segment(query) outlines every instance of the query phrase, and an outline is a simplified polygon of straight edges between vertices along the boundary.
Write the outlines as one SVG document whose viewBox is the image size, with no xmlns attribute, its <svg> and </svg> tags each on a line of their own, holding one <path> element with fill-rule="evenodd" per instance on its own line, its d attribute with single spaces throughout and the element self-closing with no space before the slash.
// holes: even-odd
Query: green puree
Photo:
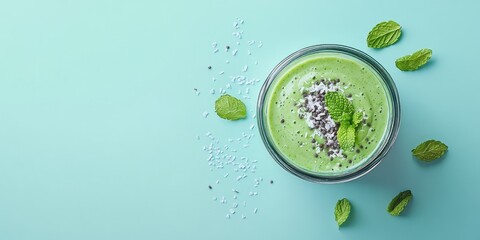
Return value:
<svg viewBox="0 0 480 240">
<path fill-rule="evenodd" d="M 278 75 L 276 80 L 267 99 L 268 104 L 267 115 L 268 127 L 274 142 L 279 150 L 287 159 L 297 167 L 321 174 L 341 174 L 362 164 L 374 151 L 382 140 L 386 129 L 389 116 L 388 99 L 380 78 L 368 65 L 345 55 L 330 53 L 317 53 L 297 60 L 291 64 Z M 327 79 L 340 79 L 339 87 L 344 90 L 345 96 L 350 96 L 355 109 L 364 112 L 367 118 L 356 130 L 356 140 L 354 149 L 342 152 L 347 156 L 339 156 L 332 159 L 328 157 L 326 149 L 316 154 L 317 150 L 312 148 L 312 135 L 314 131 L 308 127 L 306 120 L 299 117 L 297 104 L 303 97 L 302 92 L 322 78 Z M 324 141 L 321 137 L 315 136 L 316 140 L 320 143 Z"/>
</svg>

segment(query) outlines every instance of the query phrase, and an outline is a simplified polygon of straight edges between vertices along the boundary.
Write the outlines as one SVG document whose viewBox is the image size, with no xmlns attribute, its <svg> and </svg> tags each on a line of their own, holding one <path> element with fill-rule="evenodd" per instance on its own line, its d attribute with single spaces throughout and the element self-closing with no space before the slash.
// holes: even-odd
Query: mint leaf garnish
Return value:
<svg viewBox="0 0 480 240">
<path fill-rule="evenodd" d="M 339 144 L 342 149 L 347 150 L 351 150 L 355 145 L 355 129 L 363 119 L 363 113 L 358 111 L 355 113 L 353 104 L 342 94 L 339 92 L 328 92 L 325 96 L 325 103 L 328 111 L 331 117 L 335 122 L 340 124 L 340 125 L 337 131 L 337 139 Z"/>
<path fill-rule="evenodd" d="M 224 119 L 231 120 L 236 120 L 247 117 L 246 116 L 246 107 L 244 103 L 240 100 L 227 94 L 228 95 L 223 95 L 218 98 L 215 103 L 215 110 L 218 116 Z"/>
<path fill-rule="evenodd" d="M 433 140 L 429 140 L 422 143 L 412 150 L 413 155 L 417 158 L 421 160 L 429 162 L 439 158 L 444 155 L 447 150 L 448 150 L 448 146 L 443 143 L 439 141 Z"/>
<path fill-rule="evenodd" d="M 362 122 L 363 118 L 363 113 L 358 111 L 354 113 L 352 117 L 352 124 L 356 127 Z"/>
<path fill-rule="evenodd" d="M 367 39 L 367 43 L 368 47 L 375 48 L 381 48 L 389 46 L 393 44 L 398 41 L 398 40 L 401 35 L 401 26 L 394 21 L 388 21 L 386 22 L 382 22 L 376 25 L 369 33 Z"/>
<path fill-rule="evenodd" d="M 393 216 L 397 216 L 401 214 L 401 213 L 404 209 L 413 196 L 410 190 L 406 190 L 406 191 L 401 192 L 396 196 L 392 199 L 387 208 L 387 211 Z"/>
<path fill-rule="evenodd" d="M 342 122 L 337 132 L 337 139 L 341 148 L 345 150 L 349 150 L 353 148 L 355 144 L 355 127 L 348 122 Z"/>
<path fill-rule="evenodd" d="M 339 227 L 347 220 L 350 214 L 351 210 L 351 205 L 348 199 L 344 198 L 342 199 L 337 201 L 334 212 L 335 218 L 336 221 Z"/>
<path fill-rule="evenodd" d="M 410 55 L 404 56 L 400 58 L 398 58 L 395 62 L 397 68 L 403 71 L 412 71 L 417 69 L 426 64 L 429 59 L 431 58 L 432 54 L 432 50 L 430 49 L 421 49 Z"/>
<path fill-rule="evenodd" d="M 325 103 L 328 109 L 328 111 L 330 115 L 335 122 L 348 121 L 350 121 L 354 110 L 353 104 L 342 94 L 338 92 L 328 92 L 325 96 Z"/>
</svg>

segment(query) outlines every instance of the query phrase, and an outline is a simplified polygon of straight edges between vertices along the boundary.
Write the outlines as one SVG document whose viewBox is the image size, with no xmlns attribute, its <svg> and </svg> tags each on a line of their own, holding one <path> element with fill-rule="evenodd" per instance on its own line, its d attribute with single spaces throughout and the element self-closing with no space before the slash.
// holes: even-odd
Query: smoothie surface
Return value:
<svg viewBox="0 0 480 240">
<path fill-rule="evenodd" d="M 336 175 L 350 171 L 363 164 L 376 149 L 383 139 L 387 126 L 390 112 L 387 95 L 381 78 L 370 66 L 352 57 L 337 53 L 316 53 L 298 59 L 288 65 L 275 79 L 266 100 L 268 105 L 267 110 L 267 126 L 270 132 L 273 142 L 282 155 L 291 163 L 298 168 L 317 174 Z M 329 149 L 325 147 L 319 148 L 326 141 L 320 136 L 316 136 L 314 131 L 304 118 L 299 115 L 299 109 L 306 92 L 321 81 L 327 83 L 335 82 L 338 91 L 349 97 L 356 110 L 364 112 L 365 119 L 356 130 L 355 148 L 348 150 L 342 149 L 341 154 L 333 156 L 328 154 Z"/>
</svg>

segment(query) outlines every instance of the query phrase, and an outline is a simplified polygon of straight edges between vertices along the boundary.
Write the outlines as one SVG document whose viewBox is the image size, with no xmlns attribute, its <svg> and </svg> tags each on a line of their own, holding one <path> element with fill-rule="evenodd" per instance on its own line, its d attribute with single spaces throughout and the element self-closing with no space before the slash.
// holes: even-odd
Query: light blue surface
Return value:
<svg viewBox="0 0 480 240">
<path fill-rule="evenodd" d="M 57 1 L 20 1 L 0 2 L 0 240 L 45 239 L 397 239 L 479 239 L 477 206 L 480 201 L 477 145 L 480 128 L 476 127 L 479 80 L 477 71 L 480 36 L 476 29 L 480 18 L 476 1 L 451 2 L 425 1 L 290 1 L 282 4 L 278 1 Z M 250 132 L 250 125 L 256 122 L 251 112 L 245 121 L 229 122 L 217 118 L 212 108 L 220 87 L 225 87 L 230 75 L 242 74 L 263 80 L 278 62 L 292 52 L 306 46 L 321 43 L 336 43 L 350 45 L 366 52 L 383 64 L 395 80 L 400 94 L 403 114 L 399 136 L 388 157 L 368 175 L 350 183 L 335 185 L 319 185 L 303 181 L 287 173 L 272 160 L 264 148 L 255 128 Z M 204 135 L 210 131 L 222 144 L 232 137 L 238 155 L 258 160 L 256 172 L 239 181 L 232 167 L 211 170 L 207 163 L 208 153 L 201 149 L 212 141 Z M 394 19 L 403 26 L 403 36 L 396 45 L 380 50 L 367 49 L 365 41 L 366 34 L 377 22 Z M 446 157 L 432 164 L 421 163 L 411 157 L 410 150 L 419 143 L 431 138 L 444 141 L 450 147 Z M 433 49 L 433 60 L 418 72 L 399 72 L 394 65 L 394 59 L 425 47 Z M 392 217 L 384 210 L 391 198 L 404 189 L 411 189 L 415 196 L 401 217 Z M 337 200 L 344 197 L 351 199 L 354 211 L 347 224 L 339 230 L 334 222 L 333 207 Z M 235 46 L 232 24 L 237 16 L 246 20 L 241 29 L 245 31 L 238 56 L 233 57 L 222 48 L 227 44 Z M 250 99 L 244 99 L 249 110 L 253 111 L 260 84 L 250 87 Z M 247 149 L 234 141 L 243 133 L 255 133 Z M 226 91 L 235 96 L 246 87 L 234 85 Z M 225 217 L 236 201 L 240 206 L 228 221 Z M 264 47 L 245 44 L 250 39 L 261 40 Z M 220 52 L 212 54 L 211 42 L 219 42 Z M 257 188 L 253 187 L 254 178 L 265 179 Z M 233 188 L 239 190 L 238 199 L 233 199 Z M 218 203 L 223 195 L 229 201 L 225 204 Z M 250 67 L 245 74 L 241 70 L 246 63 Z M 208 94 L 211 88 L 217 89 L 215 95 Z M 258 192 L 258 196 L 249 196 L 249 191 Z M 192 89 L 197 88 L 201 92 L 198 97 Z M 204 110 L 211 114 L 203 119 Z M 245 52 L 252 48 L 252 56 Z M 208 72 L 207 65 L 215 67 Z"/>
</svg>

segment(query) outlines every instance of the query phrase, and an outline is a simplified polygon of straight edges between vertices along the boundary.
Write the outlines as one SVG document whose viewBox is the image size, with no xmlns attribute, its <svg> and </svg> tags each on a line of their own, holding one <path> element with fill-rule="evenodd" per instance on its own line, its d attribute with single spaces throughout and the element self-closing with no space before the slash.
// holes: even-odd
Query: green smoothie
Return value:
<svg viewBox="0 0 480 240">
<path fill-rule="evenodd" d="M 298 168 L 317 174 L 337 175 L 348 172 L 365 163 L 374 152 L 382 141 L 386 132 L 390 111 L 384 85 L 379 75 L 368 65 L 350 56 L 338 53 L 315 53 L 295 60 L 280 73 L 271 87 L 270 93 L 266 99 L 268 105 L 267 112 L 267 126 L 274 144 L 281 154 L 292 164 Z M 354 149 L 340 149 L 336 137 L 336 133 L 339 124 L 332 121 L 328 114 L 328 108 L 322 113 L 319 109 L 323 108 L 321 100 L 324 92 L 337 91 L 345 95 L 352 103 L 356 111 L 361 111 L 364 115 L 362 123 L 356 128 L 356 137 Z M 315 114 L 309 113 L 312 109 L 317 112 Z"/>
</svg>

